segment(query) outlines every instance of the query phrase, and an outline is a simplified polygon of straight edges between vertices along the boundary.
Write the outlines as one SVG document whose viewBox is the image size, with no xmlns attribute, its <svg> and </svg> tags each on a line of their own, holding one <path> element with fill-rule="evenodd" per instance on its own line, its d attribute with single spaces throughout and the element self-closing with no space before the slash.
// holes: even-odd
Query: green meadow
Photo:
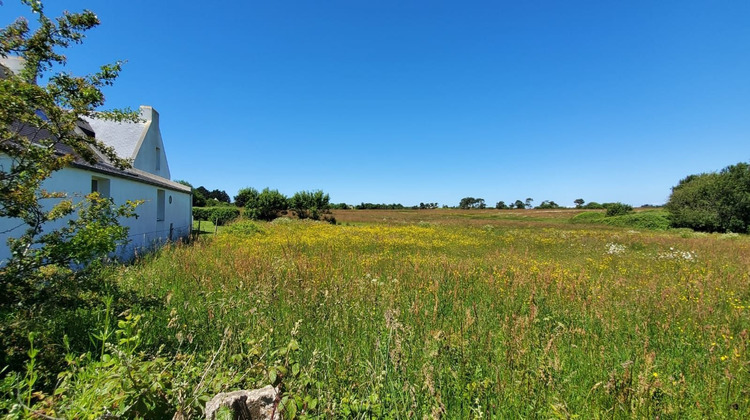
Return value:
<svg viewBox="0 0 750 420">
<path fill-rule="evenodd" d="M 117 413 L 130 417 L 201 416 L 204 402 L 217 392 L 276 385 L 282 391 L 278 409 L 288 418 L 746 418 L 750 413 L 750 381 L 748 349 L 750 321 L 750 240 L 744 235 L 695 234 L 689 231 L 653 230 L 571 221 L 577 212 L 428 210 L 424 211 L 346 211 L 334 212 L 339 224 L 283 219 L 268 223 L 243 220 L 220 228 L 218 233 L 204 223 L 204 234 L 191 244 L 174 244 L 129 266 L 109 270 L 110 291 L 100 291 L 104 303 L 79 316 L 90 330 L 89 356 L 70 352 L 54 391 L 33 395 L 27 401 L 51 416 L 73 417 Z"/>
</svg>

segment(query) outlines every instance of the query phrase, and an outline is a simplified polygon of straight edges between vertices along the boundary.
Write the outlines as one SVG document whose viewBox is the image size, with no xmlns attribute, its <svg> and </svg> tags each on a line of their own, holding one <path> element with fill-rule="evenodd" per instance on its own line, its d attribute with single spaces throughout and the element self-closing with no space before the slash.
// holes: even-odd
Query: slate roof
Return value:
<svg viewBox="0 0 750 420">
<path fill-rule="evenodd" d="M 59 155 L 74 155 L 76 157 L 70 166 L 81 169 L 88 170 L 106 175 L 129 179 L 163 188 L 181 192 L 190 193 L 191 188 L 162 177 L 143 171 L 133 168 L 119 169 L 103 156 L 95 151 L 98 160 L 93 164 L 86 161 L 76 154 L 74 150 L 69 146 L 61 143 L 55 143 L 55 152 Z M 50 138 L 51 135 L 49 131 L 30 126 L 26 124 L 19 124 L 17 123 L 12 126 L 23 136 L 28 138 L 32 141 Z M 92 128 L 87 122 L 81 121 L 78 125 L 83 132 L 88 134 L 93 133 Z"/>
<path fill-rule="evenodd" d="M 124 159 L 134 159 L 141 136 L 145 135 L 146 122 L 140 123 L 117 123 L 93 119 L 78 121 L 78 129 L 88 136 L 93 136 L 104 143 L 114 148 L 118 156 Z M 162 177 L 133 168 L 119 169 L 104 156 L 94 150 L 98 161 L 92 164 L 86 161 L 76 154 L 72 148 L 64 144 L 58 143 L 55 146 L 55 152 L 60 155 L 72 155 L 76 156 L 71 166 L 104 174 L 133 180 L 164 188 L 187 193 L 191 193 L 191 188 Z M 51 138 L 51 132 L 24 124 L 14 123 L 12 127 L 18 130 L 21 135 L 28 138 L 32 141 Z M 11 70 L 7 66 L 7 60 L 0 64 L 0 78 L 6 78 Z"/>
<path fill-rule="evenodd" d="M 137 147 L 140 143 L 141 137 L 145 135 L 146 128 L 148 123 L 144 122 L 133 123 L 131 122 L 116 122 L 87 118 L 85 121 L 89 124 L 95 133 L 98 140 L 114 148 L 118 156 L 124 159 L 135 159 L 138 151 Z"/>
</svg>

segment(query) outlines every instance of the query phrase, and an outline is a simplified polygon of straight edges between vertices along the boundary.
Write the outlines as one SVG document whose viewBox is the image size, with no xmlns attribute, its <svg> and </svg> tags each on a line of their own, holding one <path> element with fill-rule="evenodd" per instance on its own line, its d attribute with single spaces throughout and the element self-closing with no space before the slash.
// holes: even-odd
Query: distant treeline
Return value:
<svg viewBox="0 0 750 420">
<path fill-rule="evenodd" d="M 405 206 L 401 204 L 384 204 L 364 203 L 354 206 L 347 206 L 343 203 L 342 205 L 347 207 L 339 207 L 343 209 L 350 208 L 354 208 L 360 210 L 371 210 L 375 209 L 380 210 L 388 210 L 411 209 L 434 209 L 438 208 L 438 202 L 426 203 L 422 202 L 418 205 L 410 206 Z"/>
<path fill-rule="evenodd" d="M 186 181 L 176 181 L 192 188 L 193 198 L 193 206 L 198 207 L 230 206 L 234 204 L 238 207 L 244 207 L 247 193 L 246 189 L 241 190 L 232 202 L 226 191 L 217 189 L 209 190 L 203 186 L 196 188 Z M 533 206 L 533 198 L 528 198 L 524 200 L 506 201 L 498 201 L 493 208 L 500 210 L 513 209 L 563 209 L 567 208 L 586 209 L 607 209 L 611 206 L 620 203 L 610 203 L 586 202 L 581 198 L 574 200 L 574 207 L 567 207 L 550 200 L 544 200 L 538 206 Z M 400 203 L 375 203 L 363 202 L 357 205 L 353 205 L 342 202 L 328 204 L 326 208 L 338 210 L 375 210 L 436 209 L 441 207 L 437 202 L 421 202 L 417 205 L 407 206 Z M 490 208 L 483 198 L 465 197 L 455 206 L 443 205 L 442 208 L 465 209 L 485 209 Z M 640 207 L 660 207 L 650 204 L 645 204 Z"/>
<path fill-rule="evenodd" d="M 342 210 L 403 210 L 410 209 L 419 210 L 444 208 L 461 209 L 485 209 L 490 208 L 483 198 L 465 197 L 455 206 L 444 205 L 440 206 L 438 202 L 421 202 L 417 205 L 408 206 L 400 203 L 375 203 L 365 202 L 355 205 L 344 203 L 332 203 L 327 205 L 327 209 Z M 246 207 L 247 189 L 240 190 L 233 203 L 227 191 L 216 189 L 210 190 L 202 186 L 195 188 L 187 181 L 176 181 L 191 187 L 193 196 L 193 207 L 216 207 L 229 206 Z M 535 207 L 532 205 L 533 199 L 527 198 L 524 200 L 506 201 L 499 201 L 495 204 L 494 209 L 502 210 L 511 209 L 560 209 L 571 208 L 559 204 L 551 200 L 545 200 Z M 606 209 L 615 203 L 586 202 L 580 198 L 573 201 L 576 209 Z M 641 207 L 660 207 L 655 205 L 645 204 Z"/>
</svg>

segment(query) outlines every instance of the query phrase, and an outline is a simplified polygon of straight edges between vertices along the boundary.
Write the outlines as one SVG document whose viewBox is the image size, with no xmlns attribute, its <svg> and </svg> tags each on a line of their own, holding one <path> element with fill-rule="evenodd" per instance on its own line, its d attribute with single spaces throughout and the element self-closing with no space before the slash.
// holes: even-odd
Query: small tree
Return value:
<svg viewBox="0 0 750 420">
<path fill-rule="evenodd" d="M 498 209 L 508 209 L 508 207 L 505 203 L 504 201 L 499 201 L 498 203 L 497 201 L 495 208 Z"/>
<path fill-rule="evenodd" d="M 632 206 L 619 202 L 614 203 L 607 203 L 606 208 L 606 216 L 608 217 L 624 215 L 632 212 L 633 210 Z"/>
<path fill-rule="evenodd" d="M 577 198 L 579 199 L 574 200 L 574 203 L 578 209 L 582 208 L 585 202 L 582 198 Z"/>
<path fill-rule="evenodd" d="M 1 276 L 0 294 L 5 302 L 30 298 L 30 291 L 53 287 L 60 280 L 59 276 L 50 277 L 50 273 L 70 273 L 71 263 L 83 269 L 115 249 L 126 237 L 127 229 L 119 225 L 118 218 L 133 215 L 134 202 L 117 207 L 109 200 L 93 194 L 75 202 L 63 192 L 46 192 L 41 187 L 44 180 L 73 161 L 76 156 L 93 165 L 101 154 L 120 169 L 129 167 L 129 162 L 119 158 L 114 151 L 78 127 L 84 117 L 123 121 L 138 121 L 138 115 L 130 110 L 97 111 L 104 103 L 102 88 L 113 84 L 121 69 L 121 63 L 102 66 L 99 72 L 85 76 L 75 76 L 68 73 L 48 74 L 54 66 L 66 64 L 66 57 L 59 50 L 82 41 L 86 31 L 98 25 L 99 21 L 94 12 L 68 13 L 55 19 L 46 17 L 41 1 L 26 0 L 36 18 L 39 28 L 32 32 L 26 19 L 20 18 L 0 31 L 0 57 L 19 57 L 23 65 L 18 75 L 0 66 L 0 153 L 10 161 L 0 169 L 0 217 L 16 218 L 27 227 L 23 234 L 9 241 L 12 254 Z M 45 232 L 48 223 L 57 220 L 68 220 L 61 229 Z M 57 202 L 51 209 L 42 205 L 45 201 Z M 38 85 L 35 80 L 47 80 L 45 87 Z M 58 153 L 63 148 L 73 153 Z"/>
<path fill-rule="evenodd" d="M 231 202 L 229 195 L 223 190 L 215 189 L 208 193 L 207 199 L 208 198 L 217 200 L 219 202 L 226 203 L 230 203 L 230 200 Z"/>
<path fill-rule="evenodd" d="M 540 209 L 558 209 L 562 207 L 553 201 L 549 200 L 544 200 L 540 205 L 535 208 Z"/>
<path fill-rule="evenodd" d="M 461 209 L 486 208 L 485 200 L 481 198 L 467 197 L 462 198 L 459 204 L 459 208 Z"/>
<path fill-rule="evenodd" d="M 603 209 L 605 208 L 604 205 L 597 202 L 589 202 L 582 206 L 582 208 L 587 209 Z"/>
<path fill-rule="evenodd" d="M 666 208 L 670 213 L 673 227 L 686 227 L 696 230 L 712 232 L 727 232 L 750 233 L 750 164 L 741 162 L 725 168 L 718 173 L 706 173 L 698 175 L 691 175 L 683 179 L 673 189 Z"/>
<path fill-rule="evenodd" d="M 533 198 L 526 198 L 525 203 L 525 208 L 529 209 L 533 208 L 532 207 Z"/>
<path fill-rule="evenodd" d="M 295 193 L 289 200 L 289 208 L 293 210 L 297 215 L 301 219 L 309 218 L 315 220 L 319 220 L 322 214 L 327 212 L 330 208 L 330 199 L 328 194 L 324 194 L 320 189 L 316 191 L 303 191 Z"/>
<path fill-rule="evenodd" d="M 269 221 L 276 218 L 288 209 L 288 202 L 287 197 L 282 194 L 277 190 L 270 190 L 269 188 L 265 188 L 258 196 L 256 200 L 246 203 L 246 215 L 252 219 Z"/>
<path fill-rule="evenodd" d="M 235 205 L 238 207 L 245 207 L 247 203 L 257 200 L 259 193 L 257 189 L 250 187 L 245 187 L 247 188 L 239 189 L 238 194 L 234 197 Z"/>
<path fill-rule="evenodd" d="M 516 200 L 514 204 L 515 204 L 515 208 L 520 209 L 525 209 L 525 203 L 520 200 Z"/>
</svg>

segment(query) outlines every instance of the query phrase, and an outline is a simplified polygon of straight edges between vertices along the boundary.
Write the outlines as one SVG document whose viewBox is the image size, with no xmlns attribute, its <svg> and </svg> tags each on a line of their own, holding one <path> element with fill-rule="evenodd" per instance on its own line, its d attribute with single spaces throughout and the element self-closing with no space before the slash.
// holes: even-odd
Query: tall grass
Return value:
<svg viewBox="0 0 750 420">
<path fill-rule="evenodd" d="M 718 236 L 684 237 L 666 233 L 601 230 L 580 227 L 445 223 L 441 220 L 424 220 L 420 223 L 359 223 L 357 227 L 293 221 L 233 225 L 217 236 L 188 246 L 174 246 L 117 273 L 121 287 L 164 302 L 160 307 L 132 309 L 143 314 L 147 327 L 141 334 L 145 348 L 186 358 L 195 356 L 205 367 L 212 356 L 221 353 L 211 367 L 212 391 L 275 382 L 283 388 L 293 415 L 321 415 L 329 417 L 443 417 L 452 418 L 519 417 L 746 417 L 750 412 L 750 383 L 747 330 L 750 325 L 750 242 L 744 237 L 725 240 Z M 183 385 L 195 390 L 197 378 Z"/>
</svg>

